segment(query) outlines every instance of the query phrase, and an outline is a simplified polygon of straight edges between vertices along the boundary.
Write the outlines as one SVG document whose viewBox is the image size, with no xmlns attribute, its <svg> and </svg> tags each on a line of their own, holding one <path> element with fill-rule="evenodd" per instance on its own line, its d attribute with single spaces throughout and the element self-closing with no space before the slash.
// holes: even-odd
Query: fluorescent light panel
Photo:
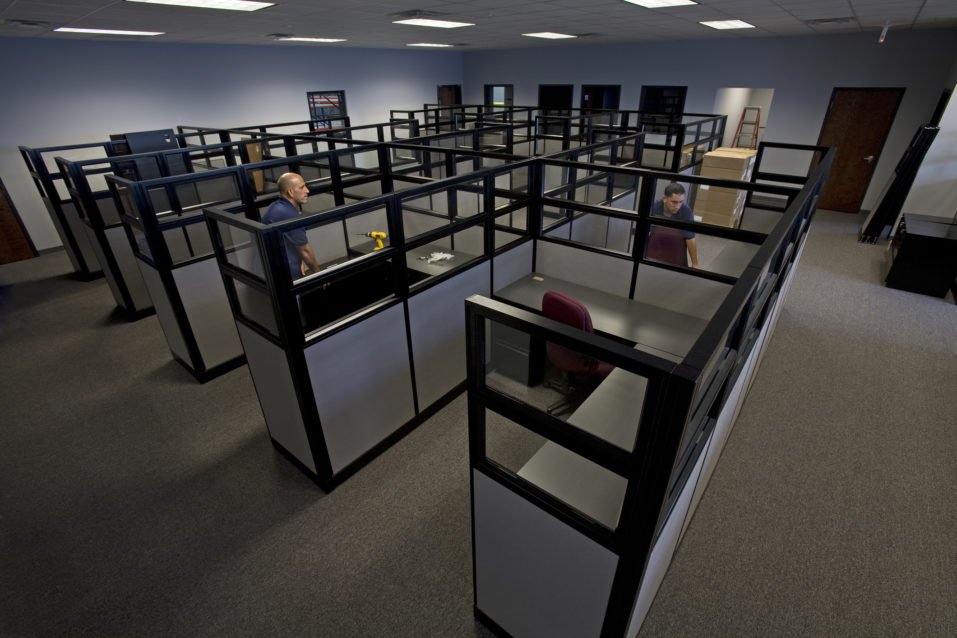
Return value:
<svg viewBox="0 0 957 638">
<path fill-rule="evenodd" d="M 140 2 L 144 3 L 201 8 L 242 11 L 253 11 L 265 8 L 276 4 L 271 2 L 263 2 L 252 0 L 126 0 L 130 2 Z"/>
<path fill-rule="evenodd" d="M 454 47 L 450 44 L 428 43 L 411 43 L 406 46 L 425 47 L 443 48 Z"/>
<path fill-rule="evenodd" d="M 470 26 L 474 26 L 474 23 L 457 22 L 422 18 L 412 18 L 403 20 L 393 21 L 394 24 L 401 24 L 415 26 L 419 26 L 441 28 L 456 28 Z"/>
<path fill-rule="evenodd" d="M 283 41 L 311 42 L 316 43 L 333 43 L 347 41 L 344 39 L 309 37 L 301 37 L 292 36 L 288 37 L 284 37 L 276 38 L 276 40 Z"/>
<path fill-rule="evenodd" d="M 86 28 L 60 27 L 53 30 L 57 32 L 76 33 L 91 34 L 112 35 L 147 36 L 153 36 L 164 35 L 166 32 L 153 32 L 143 31 L 121 30 Z"/>
<path fill-rule="evenodd" d="M 524 36 L 541 38 L 548 39 L 561 39 L 574 38 L 578 36 L 573 35 L 549 32 L 538 32 L 536 33 L 527 33 L 521 34 Z"/>
<path fill-rule="evenodd" d="M 703 21 L 699 23 L 702 25 L 721 30 L 730 29 L 734 29 L 755 28 L 755 26 L 746 22 L 739 20 L 724 20 L 722 21 Z"/>
<path fill-rule="evenodd" d="M 697 2 L 690 0 L 625 0 L 623 1 L 650 9 L 657 8 L 661 8 L 677 6 L 695 5 Z"/>
</svg>

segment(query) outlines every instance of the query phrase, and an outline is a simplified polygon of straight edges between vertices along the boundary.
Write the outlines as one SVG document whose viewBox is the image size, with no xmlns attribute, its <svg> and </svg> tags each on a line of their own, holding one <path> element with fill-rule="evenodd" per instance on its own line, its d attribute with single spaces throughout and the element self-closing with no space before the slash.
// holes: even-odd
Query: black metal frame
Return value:
<svg viewBox="0 0 957 638">
<path fill-rule="evenodd" d="M 822 156 L 812 173 L 802 179 L 802 189 L 791 193 L 786 211 L 769 236 L 749 237 L 729 229 L 707 229 L 713 235 L 759 241 L 760 247 L 741 276 L 734 280 L 727 296 L 684 359 L 678 364 L 632 349 L 617 340 L 578 331 L 502 300 L 473 297 L 466 302 L 468 341 L 468 390 L 470 477 L 479 472 L 619 556 L 601 636 L 624 636 L 653 545 L 703 449 L 701 442 L 706 441 L 759 339 L 772 328 L 769 324 L 803 242 L 834 155 L 834 149 L 792 146 L 796 149 L 810 150 Z M 629 453 L 559 420 L 544 411 L 486 385 L 487 321 L 519 330 L 532 338 L 556 343 L 647 378 L 648 384 L 634 448 Z M 492 460 L 486 454 L 486 410 L 492 411 L 627 479 L 627 487 L 618 524 L 611 530 Z M 649 211 L 653 179 L 676 176 L 644 171 L 638 211 Z M 579 210 L 618 216 L 598 208 L 555 199 L 543 193 L 543 201 Z M 508 633 L 478 607 L 478 593 L 475 589 L 474 615 L 502 636 Z M 557 241 L 541 236 L 541 216 L 532 231 L 537 241 Z M 589 169 L 566 162 L 554 162 L 572 171 Z M 473 578 L 477 571 L 473 522 Z M 636 240 L 635 267 L 643 262 Z M 693 225 L 676 222 L 665 225 L 681 228 Z M 705 178 L 681 178 L 705 184 Z M 601 167 L 611 173 L 628 169 Z"/>
</svg>

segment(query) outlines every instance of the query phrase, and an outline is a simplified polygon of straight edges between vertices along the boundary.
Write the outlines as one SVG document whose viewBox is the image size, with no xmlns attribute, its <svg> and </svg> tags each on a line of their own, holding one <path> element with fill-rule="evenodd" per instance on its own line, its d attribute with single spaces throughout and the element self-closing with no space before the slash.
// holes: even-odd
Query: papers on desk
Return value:
<svg viewBox="0 0 957 638">
<path fill-rule="evenodd" d="M 431 264 L 452 260 L 454 258 L 453 254 L 445 252 L 432 252 L 425 256 L 418 257 L 419 260 L 424 260 L 426 263 Z"/>
</svg>

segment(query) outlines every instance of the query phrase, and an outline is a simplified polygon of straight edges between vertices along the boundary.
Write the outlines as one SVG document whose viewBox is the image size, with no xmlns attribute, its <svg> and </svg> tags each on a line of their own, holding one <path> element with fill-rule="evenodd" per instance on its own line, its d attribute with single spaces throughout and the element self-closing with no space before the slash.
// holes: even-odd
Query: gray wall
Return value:
<svg viewBox="0 0 957 638">
<path fill-rule="evenodd" d="M 874 206 L 917 127 L 929 119 L 943 89 L 951 87 L 957 53 L 957 30 L 891 31 L 884 44 L 877 44 L 877 33 L 778 38 L 749 38 L 605 45 L 569 45 L 487 52 L 471 52 L 464 55 L 464 102 L 481 102 L 484 83 L 514 84 L 515 105 L 537 105 L 538 84 L 575 84 L 575 106 L 579 105 L 581 84 L 620 84 L 622 109 L 638 109 L 641 85 L 687 85 L 686 112 L 710 113 L 718 89 L 726 87 L 774 88 L 774 97 L 763 139 L 769 141 L 814 144 L 817 140 L 833 87 L 905 87 L 906 92 L 862 207 Z"/>
<path fill-rule="evenodd" d="M 17 150 L 18 145 L 37 147 L 104 141 L 113 133 L 174 127 L 178 125 L 229 126 L 308 120 L 305 92 L 311 90 L 345 90 L 349 112 L 355 124 L 388 121 L 389 108 L 417 108 L 436 99 L 436 84 L 462 84 L 461 53 L 354 49 L 307 46 L 229 46 L 170 44 L 143 42 L 54 41 L 50 39 L 0 38 L 0 59 L 4 59 L 4 99 L 0 101 L 0 174 L 38 250 L 61 244 Z"/>
</svg>

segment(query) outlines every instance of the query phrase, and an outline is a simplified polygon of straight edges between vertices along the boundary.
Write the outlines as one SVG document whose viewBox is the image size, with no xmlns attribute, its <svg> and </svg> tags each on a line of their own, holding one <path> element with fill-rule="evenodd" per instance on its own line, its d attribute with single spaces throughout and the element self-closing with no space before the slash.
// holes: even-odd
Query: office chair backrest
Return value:
<svg viewBox="0 0 957 638">
<path fill-rule="evenodd" d="M 590 333 L 594 332 L 590 314 L 585 306 L 577 300 L 569 296 L 556 291 L 547 291 L 544 295 L 542 301 L 542 310 L 545 317 L 549 318 Z M 583 375 L 591 375 L 596 374 L 600 361 L 586 355 L 547 341 L 546 348 L 546 354 L 550 362 L 554 365 L 568 374 Z"/>
</svg>

